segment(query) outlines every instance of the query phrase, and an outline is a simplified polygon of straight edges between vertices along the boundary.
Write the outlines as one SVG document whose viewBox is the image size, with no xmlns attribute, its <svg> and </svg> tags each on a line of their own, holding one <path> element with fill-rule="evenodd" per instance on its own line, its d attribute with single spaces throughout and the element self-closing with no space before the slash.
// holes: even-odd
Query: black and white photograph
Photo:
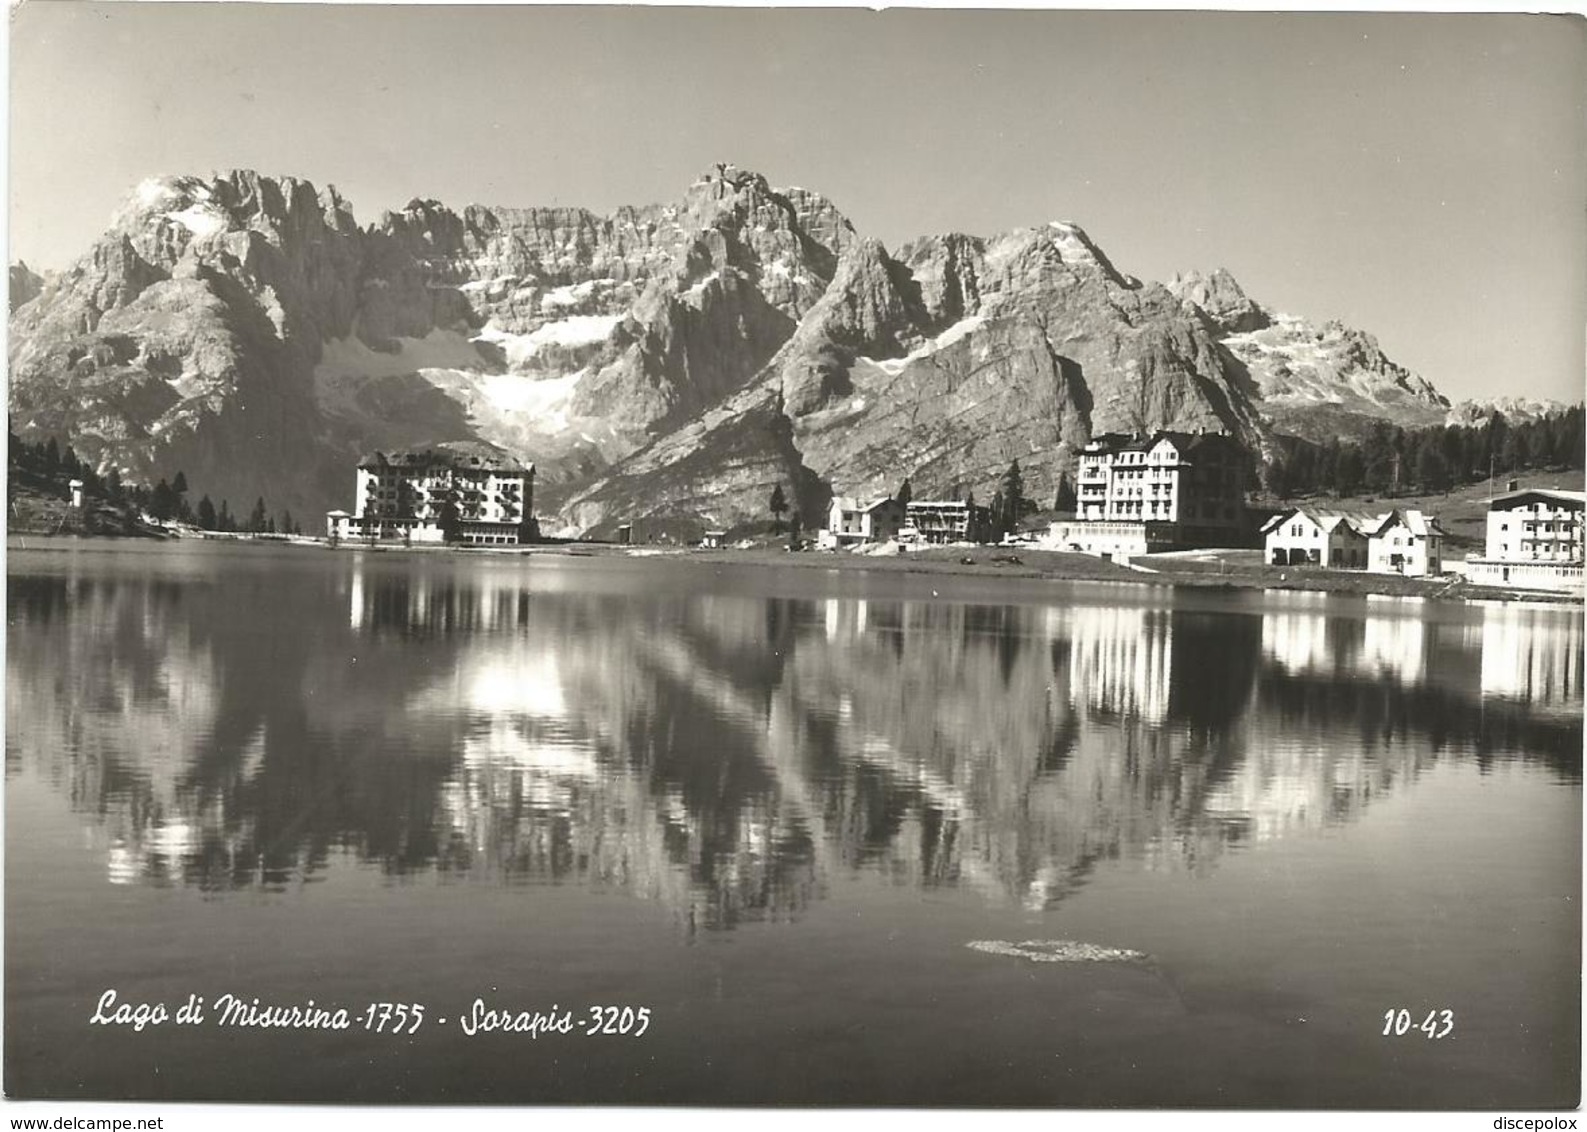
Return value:
<svg viewBox="0 0 1587 1132">
<path fill-rule="evenodd" d="M 68 1128 L 219 1128 L 230 1111 L 351 1128 L 373 1111 L 671 1109 L 1153 1112 L 1473 1114 L 1461 1128 L 1565 1127 L 1581 1101 L 1587 93 L 1587 17 L 1541 13 L 100 2 L 27 0 L 9 10 L 3 1082 L 6 1113 Z"/>
</svg>

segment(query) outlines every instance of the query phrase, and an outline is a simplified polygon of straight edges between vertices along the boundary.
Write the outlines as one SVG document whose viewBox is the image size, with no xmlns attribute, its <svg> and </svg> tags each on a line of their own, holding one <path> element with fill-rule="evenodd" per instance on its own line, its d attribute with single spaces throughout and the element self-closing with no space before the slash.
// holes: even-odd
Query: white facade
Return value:
<svg viewBox="0 0 1587 1132">
<path fill-rule="evenodd" d="M 818 544 L 824 548 L 851 546 L 874 542 L 883 542 L 897 537 L 904 525 L 905 507 L 890 497 L 866 502 L 850 497 L 834 497 L 831 504 L 827 525 L 818 535 Z"/>
<path fill-rule="evenodd" d="M 1146 439 L 1109 434 L 1093 439 L 1079 454 L 1077 473 L 1077 519 L 1082 522 L 1176 524 L 1178 541 L 1190 545 L 1232 545 L 1245 522 L 1244 483 L 1245 456 L 1235 440 L 1221 433 L 1188 433 L 1161 431 Z"/>
<path fill-rule="evenodd" d="M 1473 584 L 1489 585 L 1504 588 L 1582 594 L 1584 586 L 1584 563 L 1504 561 L 1468 558 L 1465 563 L 1467 580 Z"/>
<path fill-rule="evenodd" d="M 1529 490 L 1512 493 L 1496 498 L 1491 505 L 1487 518 L 1485 558 L 1493 561 L 1583 563 L 1583 509 L 1587 492 L 1551 490 Z"/>
<path fill-rule="evenodd" d="M 1376 528 L 1368 532 L 1368 567 L 1369 572 L 1415 576 L 1429 576 L 1443 573 L 1442 544 L 1444 533 L 1433 518 L 1413 509 L 1403 510 L 1397 509 L 1386 514 Z"/>
<path fill-rule="evenodd" d="M 1119 559 L 1174 549 L 1175 543 L 1172 524 L 1162 523 L 1090 521 L 1069 521 L 1059 520 L 1050 524 L 1048 532 L 1040 544 L 1046 549 L 1084 553 Z"/>
<path fill-rule="evenodd" d="M 356 472 L 355 510 L 351 515 L 338 511 L 327 514 L 328 534 L 334 539 L 365 540 L 398 540 L 408 543 L 442 544 L 450 526 L 457 541 L 467 545 L 509 545 L 518 543 L 526 521 L 532 514 L 533 466 L 522 466 L 499 450 L 479 443 L 456 443 L 390 453 L 377 453 L 361 462 Z"/>
<path fill-rule="evenodd" d="M 1314 565 L 1337 569 L 1363 569 L 1367 567 L 1368 539 L 1365 531 L 1375 527 L 1384 518 L 1296 508 L 1272 519 L 1263 527 L 1265 561 L 1272 565 Z"/>
<path fill-rule="evenodd" d="M 1470 582 L 1509 588 L 1574 593 L 1583 592 L 1583 508 L 1587 493 L 1545 488 L 1510 492 L 1493 500 L 1487 518 L 1485 556 L 1466 559 L 1467 575 Z"/>
</svg>

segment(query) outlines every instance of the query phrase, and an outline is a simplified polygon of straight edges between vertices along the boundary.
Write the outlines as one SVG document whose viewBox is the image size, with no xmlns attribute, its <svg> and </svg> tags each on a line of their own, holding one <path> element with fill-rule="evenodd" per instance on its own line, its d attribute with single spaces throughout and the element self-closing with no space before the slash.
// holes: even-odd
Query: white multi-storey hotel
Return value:
<svg viewBox="0 0 1587 1132">
<path fill-rule="evenodd" d="M 1492 500 L 1487 518 L 1485 555 L 1467 559 L 1467 575 L 1471 581 L 1510 587 L 1580 592 L 1584 580 L 1583 515 L 1587 492 L 1555 489 L 1513 490 Z"/>
<path fill-rule="evenodd" d="M 327 514 L 327 532 L 332 539 L 400 541 L 418 543 L 458 542 L 470 545 L 510 545 L 522 542 L 525 530 L 532 528 L 533 465 L 524 466 L 498 448 L 479 442 L 449 442 L 390 452 L 377 452 L 361 460 L 356 471 L 355 512 L 333 511 Z"/>
<path fill-rule="evenodd" d="M 1247 523 L 1244 495 L 1248 457 L 1235 439 L 1222 433 L 1188 433 L 1163 430 L 1142 438 L 1109 433 L 1095 438 L 1079 453 L 1076 521 L 1054 523 L 1047 539 L 1054 547 L 1104 554 L 1140 554 L 1183 547 L 1239 545 Z"/>
</svg>

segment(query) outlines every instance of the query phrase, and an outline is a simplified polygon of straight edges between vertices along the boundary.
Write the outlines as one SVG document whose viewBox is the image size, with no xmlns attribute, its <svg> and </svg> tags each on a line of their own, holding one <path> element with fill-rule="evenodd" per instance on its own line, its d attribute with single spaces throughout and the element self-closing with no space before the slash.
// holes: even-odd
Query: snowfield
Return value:
<svg viewBox="0 0 1587 1132">
<path fill-rule="evenodd" d="M 165 213 L 165 218 L 178 224 L 185 228 L 197 239 L 207 238 L 227 229 L 228 220 L 218 207 L 204 203 L 195 203 L 185 210 Z"/>
<path fill-rule="evenodd" d="M 542 311 L 549 313 L 562 308 L 577 306 L 589 300 L 600 290 L 610 287 L 613 282 L 608 279 L 591 280 L 574 285 L 561 286 L 546 292 L 539 301 Z"/>
<path fill-rule="evenodd" d="M 546 346 L 573 347 L 594 345 L 605 341 L 622 320 L 622 315 L 577 315 L 543 325 L 530 333 L 522 335 L 505 332 L 493 325 L 488 325 L 469 341 L 490 343 L 502 349 L 511 368 L 526 365 Z"/>
<path fill-rule="evenodd" d="M 862 357 L 858 360 L 865 362 L 892 376 L 898 376 L 910 362 L 925 358 L 964 339 L 985 325 L 985 318 L 981 315 L 972 315 L 953 324 L 936 337 L 913 351 L 903 358 L 878 360 Z"/>
<path fill-rule="evenodd" d="M 541 427 L 557 432 L 567 431 L 570 421 L 570 408 L 575 389 L 587 371 L 581 370 L 560 377 L 539 379 L 509 374 L 482 374 L 477 379 L 477 386 L 492 408 L 502 413 L 525 413 L 535 417 Z"/>
</svg>

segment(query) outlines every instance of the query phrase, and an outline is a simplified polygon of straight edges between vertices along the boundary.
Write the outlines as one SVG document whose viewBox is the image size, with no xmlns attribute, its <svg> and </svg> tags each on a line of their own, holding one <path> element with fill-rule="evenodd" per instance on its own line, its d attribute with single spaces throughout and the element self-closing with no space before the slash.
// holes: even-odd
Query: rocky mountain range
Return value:
<svg viewBox="0 0 1587 1132">
<path fill-rule="evenodd" d="M 604 533 L 620 522 L 665 515 L 719 527 L 762 515 L 773 485 L 781 484 L 805 515 L 820 514 L 831 494 L 887 494 L 910 475 L 916 496 L 990 495 L 1011 460 L 1020 459 L 1029 496 L 1048 499 L 1090 434 L 1167 428 L 1231 432 L 1260 454 L 1278 433 L 1337 435 L 1386 417 L 1406 425 L 1442 422 L 1450 407 L 1430 384 L 1387 359 L 1371 336 L 1332 322 L 1320 328 L 1260 306 L 1224 271 L 1149 284 L 1120 272 L 1079 226 L 1058 222 L 987 237 L 953 234 L 916 239 L 892 251 L 859 233 L 826 197 L 721 164 L 690 184 L 679 201 L 596 215 L 581 209 L 453 208 L 419 199 L 363 228 L 335 188 L 247 172 L 150 180 L 137 187 L 95 247 L 65 271 L 44 277 L 13 267 L 9 392 L 13 426 L 25 439 L 54 434 L 101 468 L 148 481 L 183 469 L 196 490 L 242 502 L 261 495 L 302 515 L 351 504 L 352 464 L 362 451 L 433 441 L 482 439 L 538 466 L 536 509 L 546 530 Z"/>
</svg>

